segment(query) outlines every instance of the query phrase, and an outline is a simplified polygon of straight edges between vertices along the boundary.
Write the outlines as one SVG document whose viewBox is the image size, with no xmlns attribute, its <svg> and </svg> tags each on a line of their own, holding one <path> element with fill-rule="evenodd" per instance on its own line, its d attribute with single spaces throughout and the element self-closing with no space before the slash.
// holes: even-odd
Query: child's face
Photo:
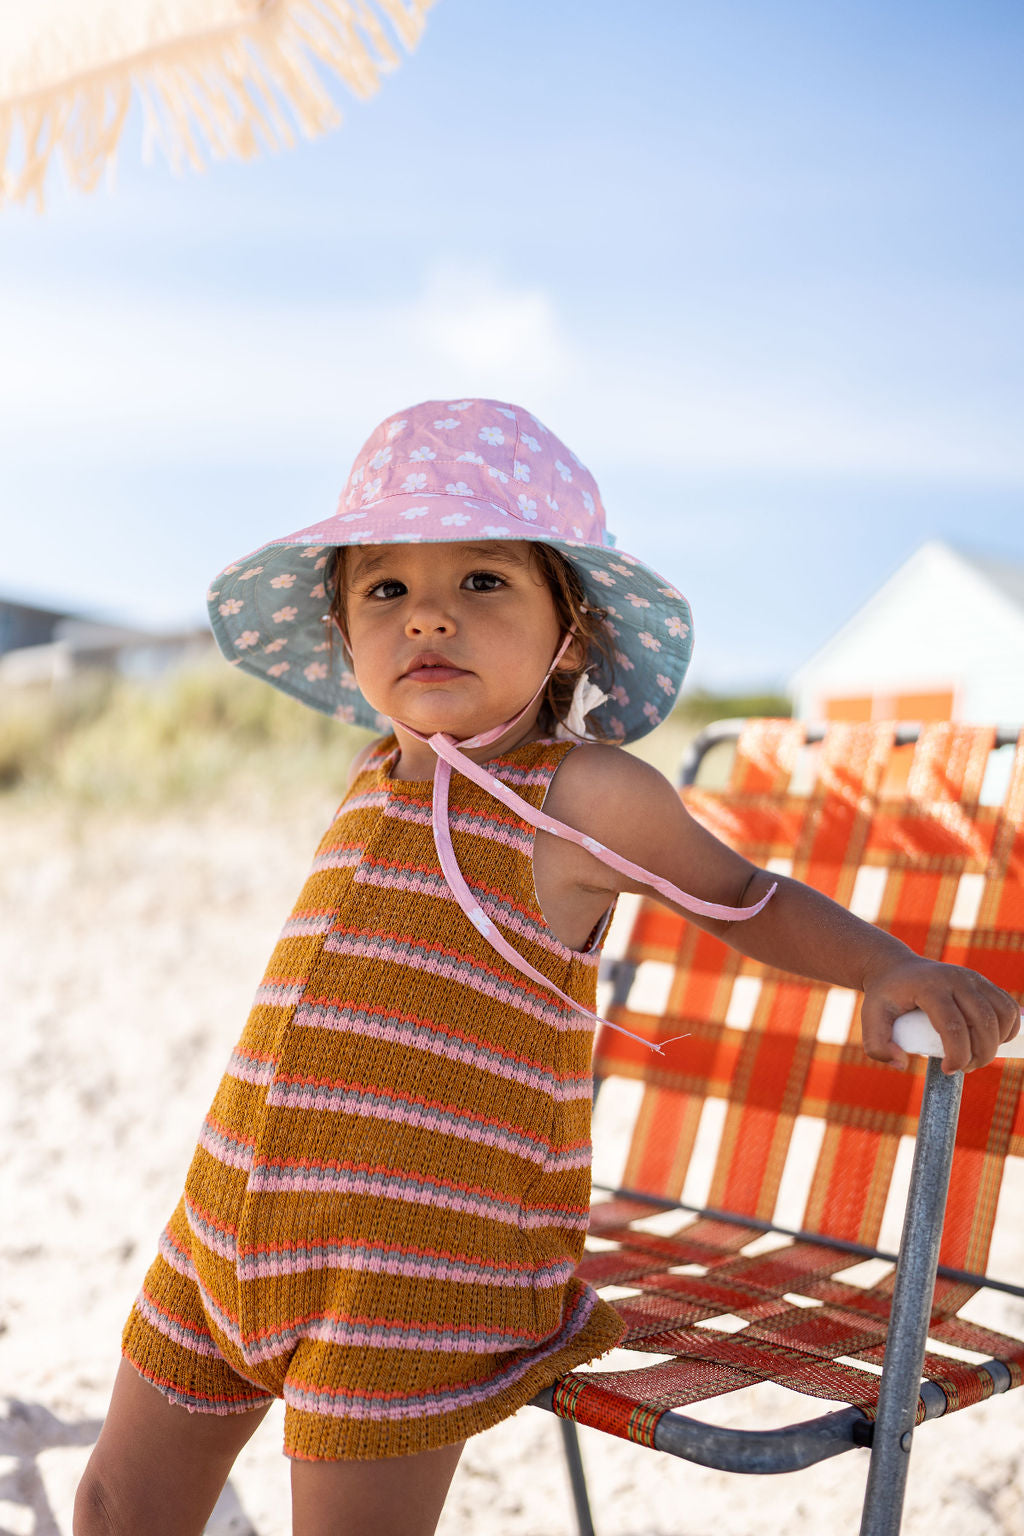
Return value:
<svg viewBox="0 0 1024 1536">
<path fill-rule="evenodd" d="M 488 541 L 480 544 L 358 546 L 347 551 L 345 571 L 347 637 L 359 686 L 369 702 L 382 713 L 425 734 L 443 730 L 461 739 L 494 727 L 519 712 L 539 687 L 562 638 L 553 597 L 525 542 Z"/>
</svg>

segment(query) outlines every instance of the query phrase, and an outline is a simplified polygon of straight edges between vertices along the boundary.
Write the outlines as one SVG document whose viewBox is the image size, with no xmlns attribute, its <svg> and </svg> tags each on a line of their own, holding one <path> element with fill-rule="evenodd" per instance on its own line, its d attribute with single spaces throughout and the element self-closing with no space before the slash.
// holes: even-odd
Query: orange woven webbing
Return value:
<svg viewBox="0 0 1024 1536">
<path fill-rule="evenodd" d="M 666 961 L 674 968 L 665 1008 L 658 1017 L 619 1006 L 610 1017 L 653 1039 L 690 1032 L 664 1059 L 605 1029 L 597 1041 L 595 1073 L 645 1082 L 622 1182 L 626 1188 L 671 1201 L 680 1197 L 706 1100 L 724 1100 L 725 1118 L 706 1205 L 760 1222 L 772 1222 L 797 1116 L 824 1124 L 802 1216 L 787 1223 L 834 1240 L 876 1247 L 900 1138 L 915 1135 L 924 1063 L 903 1074 L 866 1059 L 854 1024 L 845 1043 L 815 1038 L 829 989 L 748 961 L 664 908 L 643 903 L 624 959 L 633 966 Z M 849 905 L 861 870 L 877 870 L 878 923 L 924 954 L 972 966 L 1024 1000 L 1024 740 L 1002 753 L 1006 792 L 991 804 L 993 730 L 945 724 L 925 727 L 915 747 L 894 747 L 894 725 L 833 725 L 821 746 L 806 747 L 802 724 L 759 720 L 744 728 L 726 791 L 687 790 L 687 806 L 708 828 L 758 864 L 791 859 L 793 875 Z M 832 1278 L 857 1260 L 844 1250 L 798 1242 L 755 1258 L 742 1255 L 761 1228 L 682 1218 L 675 1236 L 655 1236 L 634 1226 L 655 1208 L 622 1198 L 594 1207 L 591 1231 L 620 1245 L 585 1257 L 579 1274 L 595 1283 L 629 1287 L 635 1293 L 615 1302 L 630 1328 L 626 1344 L 675 1358 L 637 1371 L 590 1374 L 588 1392 L 563 1394 L 564 1410 L 590 1423 L 620 1415 L 619 1432 L 644 1439 L 654 1430 L 630 1412 L 639 1404 L 656 1413 L 763 1378 L 873 1411 L 878 1375 L 848 1362 L 881 1363 L 892 1275 L 871 1289 Z M 1006 1156 L 1024 1156 L 1021 1062 L 1006 1062 L 966 1076 L 940 1263 L 984 1273 Z M 1003 1359 L 1016 1386 L 1024 1369 L 1024 1344 L 955 1317 L 976 1286 L 939 1280 L 931 1339 Z M 992 1380 L 977 1368 L 938 1354 L 925 1365 L 954 1408 L 987 1394 Z M 761 988 L 748 1026 L 725 1023 L 737 979 L 757 978 Z M 727 1313 L 748 1321 L 739 1334 L 694 1324 Z M 958 921 L 972 907 L 978 914 L 969 929 Z M 703 1273 L 679 1275 L 679 1266 L 698 1266 Z"/>
</svg>

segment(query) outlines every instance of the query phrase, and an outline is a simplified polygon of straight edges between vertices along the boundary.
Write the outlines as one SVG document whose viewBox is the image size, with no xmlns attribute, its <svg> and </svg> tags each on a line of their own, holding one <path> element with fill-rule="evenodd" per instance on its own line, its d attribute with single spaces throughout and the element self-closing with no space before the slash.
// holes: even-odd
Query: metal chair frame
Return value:
<svg viewBox="0 0 1024 1536">
<path fill-rule="evenodd" d="M 651 1204 L 848 1251 L 854 1256 L 898 1262 L 875 1422 L 855 1406 L 774 1430 L 738 1430 L 709 1425 L 675 1411 L 662 1413 L 653 1431 L 653 1448 L 715 1469 L 747 1473 L 775 1473 L 801 1469 L 858 1447 L 871 1449 L 860 1536 L 899 1536 L 915 1421 L 942 1416 L 948 1405 L 940 1386 L 921 1378 L 937 1274 L 1024 1297 L 1024 1288 L 967 1271 L 939 1267 L 938 1259 L 963 1082 L 962 1072 L 946 1076 L 934 1056 L 928 1063 L 898 1255 L 709 1208 L 668 1201 L 636 1190 L 613 1190 L 594 1184 L 602 1193 L 629 1197 Z M 595 1536 L 574 1421 L 560 1417 L 580 1536 Z M 717 744 L 736 740 L 746 721 L 732 719 L 709 726 L 692 743 L 681 765 L 680 787 L 693 785 L 706 754 Z M 603 973 L 612 983 L 612 1003 L 626 1003 L 635 967 L 613 959 Z M 978 1367 L 991 1377 L 993 1395 L 1015 1385 L 1005 1364 L 991 1359 Z M 534 1405 L 555 1412 L 556 1384 L 534 1397 Z M 910 724 L 896 730 L 896 745 L 916 742 L 920 729 Z M 1018 732 L 998 731 L 995 746 L 1016 742 Z M 807 727 L 806 742 L 822 741 L 825 727 Z"/>
</svg>

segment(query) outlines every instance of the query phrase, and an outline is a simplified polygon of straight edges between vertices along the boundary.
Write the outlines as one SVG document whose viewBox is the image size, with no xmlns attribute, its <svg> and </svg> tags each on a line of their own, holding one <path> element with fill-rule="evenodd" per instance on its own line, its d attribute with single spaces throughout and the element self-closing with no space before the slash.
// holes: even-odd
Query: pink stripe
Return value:
<svg viewBox="0 0 1024 1536">
<path fill-rule="evenodd" d="M 281 938 L 317 936 L 328 933 L 334 920 L 334 909 L 315 914 L 294 915 L 285 923 L 281 931 Z"/>
<path fill-rule="evenodd" d="M 533 832 L 519 831 L 496 818 L 482 813 L 454 813 L 451 820 L 452 829 L 506 846 L 526 857 L 532 856 Z M 385 809 L 385 814 L 392 819 L 429 827 L 432 821 L 430 809 L 415 801 L 403 802 L 393 799 Z"/>
<path fill-rule="evenodd" d="M 539 1164 L 545 1171 L 572 1169 L 590 1166 L 590 1141 L 554 1147 L 538 1137 L 514 1128 L 510 1123 L 493 1120 L 450 1104 L 417 1098 L 382 1087 L 332 1080 L 313 1080 L 283 1075 L 277 1077 L 266 1098 L 269 1106 L 307 1109 L 379 1119 L 388 1123 L 476 1142 Z"/>
<path fill-rule="evenodd" d="M 136 1310 L 151 1326 L 166 1337 L 195 1354 L 203 1356 L 213 1356 L 219 1353 L 207 1331 L 205 1338 L 196 1329 L 184 1325 L 162 1310 L 143 1289 L 135 1303 Z"/>
<path fill-rule="evenodd" d="M 165 1263 L 176 1272 L 186 1278 L 194 1281 L 196 1277 L 193 1263 L 190 1255 L 177 1238 L 169 1229 L 165 1229 L 159 1240 L 158 1251 Z"/>
<path fill-rule="evenodd" d="M 356 1003 L 334 1003 L 307 996 L 292 1020 L 296 1027 L 313 1027 L 345 1032 L 410 1048 L 421 1049 L 446 1059 L 470 1066 L 545 1094 L 556 1102 L 569 1102 L 592 1097 L 592 1078 L 590 1072 L 558 1074 L 544 1070 L 533 1060 L 513 1055 L 474 1036 L 450 1033 L 444 1027 L 424 1018 L 382 1009 L 357 1009 Z"/>
<path fill-rule="evenodd" d="M 572 1276 L 575 1267 L 570 1260 L 539 1268 L 523 1264 L 490 1265 L 482 1260 L 475 1263 L 450 1255 L 414 1257 L 415 1250 L 408 1253 L 380 1244 L 354 1243 L 324 1244 L 320 1249 L 300 1245 L 287 1249 L 254 1249 L 238 1256 L 238 1272 L 241 1279 L 265 1278 L 278 1275 L 335 1269 L 372 1274 L 395 1275 L 429 1281 L 518 1289 L 544 1289 L 564 1285 Z"/>
<path fill-rule="evenodd" d="M 450 1412 L 479 1403 L 506 1390 L 542 1360 L 560 1352 L 582 1328 L 593 1310 L 597 1295 L 588 1290 L 579 1299 L 570 1318 L 545 1349 L 531 1351 L 508 1369 L 481 1382 L 401 1397 L 396 1393 L 379 1394 L 351 1391 L 332 1391 L 293 1378 L 286 1382 L 283 1395 L 287 1405 L 297 1410 L 336 1417 L 377 1421 L 409 1419 Z"/>
<path fill-rule="evenodd" d="M 351 868 L 357 866 L 362 858 L 363 850 L 363 845 L 348 845 L 329 850 L 315 858 L 311 867 L 310 873 L 314 874 L 333 869 Z"/>
<path fill-rule="evenodd" d="M 235 1079 L 259 1086 L 266 1086 L 272 1083 L 275 1075 L 275 1060 L 271 1057 L 261 1057 L 237 1048 L 232 1054 L 227 1067 L 227 1074 Z"/>
<path fill-rule="evenodd" d="M 263 1006 L 286 1007 L 293 1006 L 300 1001 L 305 983 L 300 981 L 280 981 L 270 980 L 264 982 L 257 990 L 254 1000 L 254 1006 Z"/>
<path fill-rule="evenodd" d="M 432 1205 L 474 1216 L 482 1215 L 523 1230 L 554 1227 L 571 1229 L 587 1228 L 589 1208 L 554 1207 L 535 1204 L 528 1210 L 496 1193 L 442 1182 L 425 1176 L 412 1177 L 399 1170 L 357 1167 L 332 1163 L 301 1163 L 285 1159 L 280 1165 L 255 1165 L 247 1182 L 247 1189 L 257 1192 L 295 1191 L 319 1193 L 342 1191 L 377 1199 L 397 1200 L 420 1205 Z"/>
<path fill-rule="evenodd" d="M 218 1161 L 228 1166 L 245 1171 L 251 1170 L 255 1149 L 255 1141 L 251 1138 L 245 1138 L 229 1132 L 208 1116 L 204 1123 L 199 1136 L 199 1145 Z"/>
<path fill-rule="evenodd" d="M 332 952 L 381 961 L 389 961 L 442 976 L 450 981 L 461 982 L 486 996 L 491 997 L 559 1030 L 590 1030 L 591 1024 L 580 1004 L 569 998 L 572 1011 L 562 1011 L 554 1001 L 539 1001 L 540 989 L 507 982 L 495 968 L 485 966 L 473 957 L 399 936 L 383 934 L 368 937 L 337 930 L 329 937 L 326 947 Z M 418 945 L 400 956 L 387 950 L 388 944 Z M 464 967 L 468 974 L 464 978 L 453 974 L 453 965 Z M 527 993 L 538 996 L 536 1003 Z"/>
</svg>

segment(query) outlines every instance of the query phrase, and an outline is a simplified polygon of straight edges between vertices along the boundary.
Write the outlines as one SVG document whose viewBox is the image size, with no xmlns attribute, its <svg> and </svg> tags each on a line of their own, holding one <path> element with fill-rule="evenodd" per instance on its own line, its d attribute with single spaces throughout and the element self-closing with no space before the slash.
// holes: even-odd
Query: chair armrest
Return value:
<svg viewBox="0 0 1024 1536">
<path fill-rule="evenodd" d="M 909 1054 L 940 1057 L 945 1053 L 940 1037 L 931 1024 L 923 1010 L 914 1010 L 903 1015 L 896 1020 L 893 1027 L 893 1039 L 898 1046 Z M 1014 1038 L 1002 1044 L 996 1053 L 999 1058 L 1024 1058 L 1024 1030 Z"/>
</svg>

